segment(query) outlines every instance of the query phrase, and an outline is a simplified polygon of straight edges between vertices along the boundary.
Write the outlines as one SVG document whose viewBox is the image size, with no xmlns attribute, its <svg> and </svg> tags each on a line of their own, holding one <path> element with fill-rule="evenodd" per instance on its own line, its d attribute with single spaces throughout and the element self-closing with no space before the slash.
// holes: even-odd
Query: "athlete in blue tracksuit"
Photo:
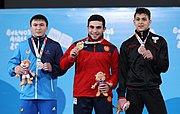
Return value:
<svg viewBox="0 0 180 114">
<path fill-rule="evenodd" d="M 21 61 L 28 59 L 30 61 L 30 65 L 29 70 L 30 70 L 36 74 L 32 79 L 33 84 L 28 84 L 22 85 L 20 92 L 21 106 L 20 110 L 22 114 L 38 114 L 38 112 L 41 114 L 57 114 L 57 103 L 56 99 L 57 83 L 57 77 L 63 75 L 66 71 L 60 69 L 59 64 L 60 59 L 63 54 L 60 44 L 47 37 L 45 34 L 48 28 L 48 22 L 46 17 L 42 15 L 38 14 L 38 15 L 33 16 L 30 21 L 30 24 L 32 33 L 32 37 L 20 43 L 18 47 L 11 58 L 8 63 L 8 70 L 9 74 L 13 77 L 17 74 L 23 75 L 22 74 L 26 71 L 20 65 Z"/>
</svg>

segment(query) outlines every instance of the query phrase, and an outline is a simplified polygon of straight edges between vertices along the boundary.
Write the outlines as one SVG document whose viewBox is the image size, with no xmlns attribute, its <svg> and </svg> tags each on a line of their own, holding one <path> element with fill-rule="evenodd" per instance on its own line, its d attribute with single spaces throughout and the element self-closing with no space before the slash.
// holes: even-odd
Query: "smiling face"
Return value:
<svg viewBox="0 0 180 114">
<path fill-rule="evenodd" d="M 34 19 L 33 21 L 32 19 L 31 26 L 31 31 L 34 37 L 40 37 L 44 36 L 48 28 L 47 23 L 43 20 L 38 19 Z"/>
<path fill-rule="evenodd" d="M 142 32 L 148 29 L 151 23 L 151 21 L 148 15 L 147 15 L 143 13 L 139 14 L 138 12 L 135 16 L 133 21 L 137 31 L 140 32 Z"/>
<path fill-rule="evenodd" d="M 88 27 L 88 33 L 90 37 L 94 40 L 98 40 L 101 36 L 102 37 L 104 30 L 105 32 L 105 27 L 103 27 L 103 22 L 99 21 L 90 21 Z"/>
</svg>

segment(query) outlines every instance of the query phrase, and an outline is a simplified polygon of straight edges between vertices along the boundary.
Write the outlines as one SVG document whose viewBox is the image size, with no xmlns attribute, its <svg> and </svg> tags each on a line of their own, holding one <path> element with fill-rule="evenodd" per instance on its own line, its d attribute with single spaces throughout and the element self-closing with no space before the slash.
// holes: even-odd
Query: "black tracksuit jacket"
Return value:
<svg viewBox="0 0 180 114">
<path fill-rule="evenodd" d="M 147 35 L 147 39 L 145 45 L 146 50 L 150 50 L 153 56 L 153 60 L 148 60 L 143 58 L 143 56 L 138 53 L 138 49 L 140 45 L 135 35 L 123 42 L 120 49 L 119 64 L 119 86 L 117 89 L 118 97 L 124 97 L 125 95 L 126 88 L 132 89 L 135 90 L 147 90 L 157 88 L 159 88 L 159 86 L 162 82 L 160 74 L 163 72 L 166 72 L 169 66 L 168 54 L 168 50 L 167 43 L 163 37 L 150 32 L 149 33 L 149 29 L 145 31 L 143 36 L 146 37 Z M 154 41 L 153 38 L 158 38 L 158 40 Z M 136 31 L 136 32 L 140 37 L 140 35 L 141 34 Z"/>
</svg>

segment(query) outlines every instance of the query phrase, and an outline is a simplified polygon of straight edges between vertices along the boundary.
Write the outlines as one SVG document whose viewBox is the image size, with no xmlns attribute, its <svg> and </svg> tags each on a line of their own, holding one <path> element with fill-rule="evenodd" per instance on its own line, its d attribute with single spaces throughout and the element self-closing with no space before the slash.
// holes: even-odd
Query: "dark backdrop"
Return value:
<svg viewBox="0 0 180 114">
<path fill-rule="evenodd" d="M 75 8 L 92 7 L 142 7 L 170 7 L 174 6 L 175 7 L 179 7 L 180 5 L 180 0 L 0 0 L 0 6 L 1 10 L 3 8 L 40 8 Z"/>
</svg>

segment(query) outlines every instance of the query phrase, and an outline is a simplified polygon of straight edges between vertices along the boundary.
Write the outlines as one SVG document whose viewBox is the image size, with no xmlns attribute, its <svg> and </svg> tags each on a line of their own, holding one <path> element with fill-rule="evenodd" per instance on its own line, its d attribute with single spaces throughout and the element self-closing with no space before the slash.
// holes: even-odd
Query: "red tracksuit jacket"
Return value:
<svg viewBox="0 0 180 114">
<path fill-rule="evenodd" d="M 78 41 L 72 44 L 67 50 L 62 57 L 60 61 L 60 68 L 66 70 L 70 68 L 75 62 L 75 70 L 74 83 L 73 96 L 76 97 L 95 97 L 98 90 L 96 86 L 96 89 L 91 89 L 91 86 L 96 82 L 95 77 L 96 74 L 100 71 L 105 73 L 106 75 L 106 81 L 111 82 L 113 85 L 109 91 L 108 92 L 109 95 L 112 96 L 112 88 L 113 90 L 116 86 L 118 81 L 118 50 L 115 45 L 112 44 L 106 40 L 102 38 L 100 38 L 100 43 L 93 44 L 89 44 L 90 40 L 93 40 L 89 37 L 88 37 L 81 40 L 80 41 L 84 41 L 84 48 L 81 50 L 80 51 L 77 57 L 73 59 L 71 58 L 70 57 L 70 52 L 76 45 L 79 41 Z"/>
</svg>

